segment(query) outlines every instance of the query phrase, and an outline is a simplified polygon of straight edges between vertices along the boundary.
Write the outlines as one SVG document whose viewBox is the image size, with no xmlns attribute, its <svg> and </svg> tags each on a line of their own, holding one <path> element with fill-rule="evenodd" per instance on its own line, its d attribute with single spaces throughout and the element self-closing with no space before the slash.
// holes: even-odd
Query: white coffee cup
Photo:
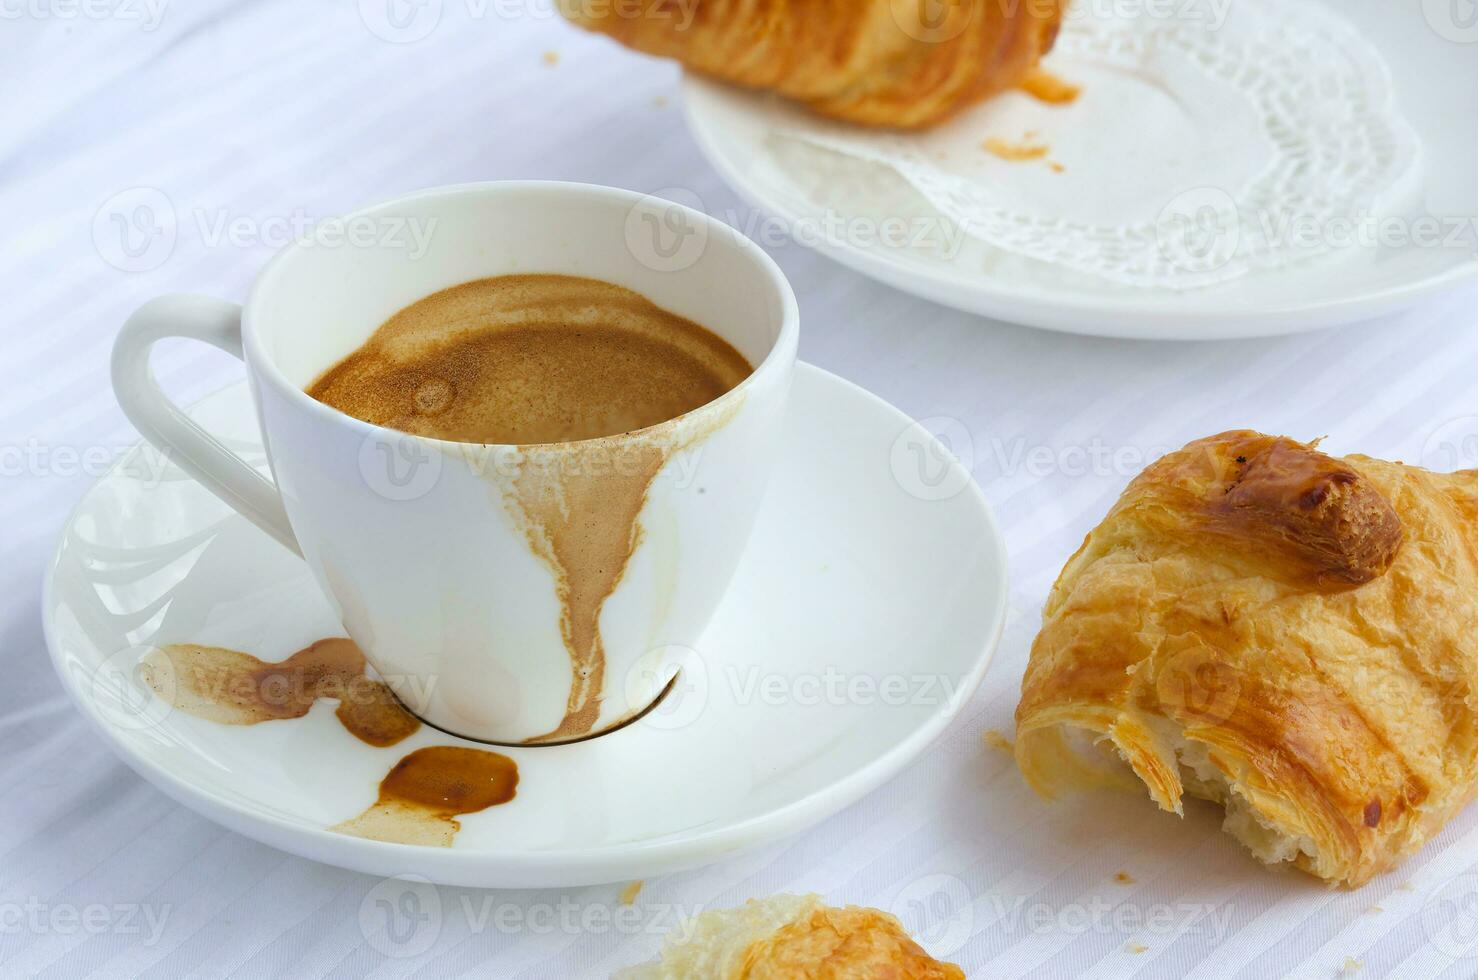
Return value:
<svg viewBox="0 0 1478 980">
<path fill-rule="evenodd" d="M 126 322 L 114 346 L 113 381 L 120 404 L 143 435 L 216 495 L 303 558 L 372 666 L 422 720 L 454 734 L 497 743 L 558 742 L 608 731 L 637 715 L 656 699 L 676 668 L 663 651 L 696 646 L 742 555 L 778 443 L 797 348 L 798 314 L 793 292 L 775 263 L 752 242 L 706 215 L 664 200 L 601 186 L 552 182 L 496 182 L 432 189 L 362 210 L 283 250 L 260 274 L 244 307 L 204 296 L 169 295 L 147 303 Z M 631 289 L 722 336 L 756 368 L 732 391 L 668 424 L 671 452 L 641 501 L 635 549 L 597 615 L 604 670 L 579 723 L 569 724 L 577 683 L 590 687 L 589 661 L 571 655 L 558 569 L 539 551 L 506 492 L 508 477 L 534 465 L 569 465 L 572 446 L 474 447 L 396 432 L 349 417 L 309 397 L 304 390 L 398 310 L 439 290 L 474 279 L 513 273 L 559 273 L 605 280 Z M 153 343 L 173 335 L 201 340 L 243 358 L 273 478 L 268 480 L 192 421 L 162 394 L 147 363 Z M 649 437 L 655 428 L 600 440 L 617 460 L 625 442 Z M 248 651 L 268 659 L 291 651 Z"/>
</svg>

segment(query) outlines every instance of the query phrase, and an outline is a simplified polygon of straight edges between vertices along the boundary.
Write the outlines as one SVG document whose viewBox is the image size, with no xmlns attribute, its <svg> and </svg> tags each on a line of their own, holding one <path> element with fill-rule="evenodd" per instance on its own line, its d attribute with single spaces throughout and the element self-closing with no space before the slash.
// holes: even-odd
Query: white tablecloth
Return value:
<svg viewBox="0 0 1478 980">
<path fill-rule="evenodd" d="M 548 894 L 441 889 L 443 914 L 401 947 L 367 940 L 360 917 L 377 879 L 288 856 L 222 829 L 170 801 L 123 766 L 65 699 L 45 655 L 38 612 L 41 575 L 66 512 L 113 457 L 136 439 L 108 390 L 108 350 L 117 325 L 145 297 L 180 289 L 238 298 L 291 226 L 427 184 L 534 176 L 600 182 L 648 191 L 681 187 L 742 228 L 753 215 L 705 164 L 681 122 L 674 69 L 564 27 L 544 1 L 402 0 L 134 0 L 109 15 L 90 4 L 0 2 L 0 567 L 0 774 L 0 973 L 6 976 L 587 977 L 651 956 L 674 914 L 789 890 L 900 910 L 972 976 L 1329 977 L 1359 964 L 1357 976 L 1468 977 L 1478 972 L 1454 915 L 1477 904 L 1478 807 L 1454 823 L 1403 868 L 1355 892 L 1328 891 L 1300 875 L 1265 873 L 1220 833 L 1209 807 L 1177 821 L 1138 797 L 1090 797 L 1048 807 L 1028 793 L 1007 754 L 980 741 L 982 728 L 1009 730 L 1019 678 L 1044 594 L 1061 563 L 1149 456 L 1194 437 L 1240 425 L 1328 440 L 1328 447 L 1446 465 L 1478 443 L 1478 291 L 1458 292 L 1372 324 L 1291 339 L 1178 345 L 1116 342 L 1050 334 L 957 314 L 870 282 L 794 244 L 771 248 L 800 296 L 804 356 L 951 432 L 1004 526 L 1013 562 L 1010 623 L 989 677 L 963 716 L 907 774 L 816 829 L 743 858 L 645 883 L 637 927 L 602 927 L 586 910 L 616 904 L 619 885 Z M 187 400 L 240 376 L 235 361 L 183 343 L 161 352 L 165 385 Z M 141 204 L 176 217 L 176 240 L 156 239 Z"/>
</svg>

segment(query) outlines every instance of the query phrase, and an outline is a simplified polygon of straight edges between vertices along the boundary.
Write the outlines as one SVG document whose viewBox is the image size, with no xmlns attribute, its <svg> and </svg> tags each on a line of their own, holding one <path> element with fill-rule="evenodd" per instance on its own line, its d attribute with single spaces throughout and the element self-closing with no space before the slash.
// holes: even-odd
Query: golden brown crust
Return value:
<svg viewBox="0 0 1478 980">
<path fill-rule="evenodd" d="M 1067 735 L 1079 729 L 1129 765 L 1161 807 L 1178 812 L 1184 793 L 1230 804 L 1227 826 L 1268 861 L 1288 861 L 1331 881 L 1357 885 L 1417 848 L 1471 797 L 1478 782 L 1478 639 L 1478 473 L 1439 474 L 1359 456 L 1338 460 L 1291 440 L 1241 430 L 1198 440 L 1141 473 L 1065 567 L 1047 602 L 1042 630 L 1034 643 L 1017 713 L 1017 760 L 1028 779 L 1043 793 L 1086 781 L 1097 771 L 1092 753 L 1074 749 Z"/>
<path fill-rule="evenodd" d="M 1020 3 L 969 0 L 941 5 L 934 0 L 629 0 L 613 3 L 560 0 L 561 11 L 574 23 L 609 36 L 640 52 L 679 60 L 691 69 L 748 87 L 778 91 L 826 115 L 869 125 L 910 128 L 932 125 L 964 107 L 1022 81 L 1052 45 L 1062 17 L 1064 0 L 1024 0 Z"/>
<path fill-rule="evenodd" d="M 1143 510 L 1149 524 L 1160 514 L 1191 524 L 1198 535 L 1222 535 L 1233 548 L 1251 548 L 1268 575 L 1328 587 L 1369 581 L 1383 573 L 1394 558 L 1402 539 L 1401 523 L 1390 503 L 1350 465 L 1290 439 L 1239 430 L 1200 440 L 1152 465 L 1127 491 L 1119 508 Z"/>
<path fill-rule="evenodd" d="M 820 906 L 770 935 L 751 944 L 745 952 L 737 980 L 963 980 L 965 974 L 958 967 L 934 960 L 906 934 L 896 918 L 876 909 L 857 907 L 833 908 Z"/>
</svg>

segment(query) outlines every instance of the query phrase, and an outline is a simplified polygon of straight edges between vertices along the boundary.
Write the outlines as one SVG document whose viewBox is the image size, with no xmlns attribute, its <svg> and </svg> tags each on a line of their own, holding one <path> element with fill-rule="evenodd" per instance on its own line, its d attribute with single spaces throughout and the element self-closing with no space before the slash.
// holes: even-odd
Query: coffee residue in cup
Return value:
<svg viewBox="0 0 1478 980">
<path fill-rule="evenodd" d="M 550 569 L 561 610 L 559 629 L 571 662 L 572 680 L 564 717 L 552 730 L 527 742 L 546 743 L 579 739 L 596 731 L 605 679 L 605 652 L 598 623 L 604 604 L 618 586 L 643 534 L 639 520 L 654 478 L 675 453 L 693 445 L 727 422 L 739 405 L 737 396 L 698 422 L 687 414 L 718 400 L 748 377 L 753 367 L 728 341 L 631 290 L 608 282 L 575 276 L 528 274 L 481 279 L 443 290 L 406 307 L 380 326 L 366 342 L 308 386 L 310 396 L 359 419 L 455 444 L 472 469 L 483 474 L 523 532 L 533 553 Z M 487 452 L 512 451 L 516 467 L 488 466 Z"/>
<path fill-rule="evenodd" d="M 660 307 L 637 292 L 607 282 L 576 276 L 528 274 L 478 279 L 431 294 L 396 313 L 355 350 L 315 380 L 306 391 L 311 397 L 361 420 L 426 437 L 473 444 L 524 445 L 567 442 L 619 434 L 664 422 L 712 401 L 742 382 L 753 370 L 741 353 L 703 326 Z"/>
<path fill-rule="evenodd" d="M 320 640 L 276 664 L 239 651 L 193 644 L 176 644 L 152 650 L 140 663 L 142 679 L 159 697 L 188 714 L 221 724 L 242 725 L 303 717 L 320 697 L 339 700 L 336 716 L 350 733 L 371 746 L 386 747 L 400 742 L 420 728 L 420 722 L 404 708 L 385 684 L 366 675 L 366 662 L 357 645 L 345 637 Z"/>
<path fill-rule="evenodd" d="M 328 829 L 342 833 L 386 842 L 449 847 L 461 826 L 456 817 L 506 803 L 515 798 L 518 781 L 518 765 L 508 756 L 484 750 L 451 746 L 434 746 L 414 751 L 401 759 L 381 782 L 376 802 L 361 814 Z"/>
</svg>

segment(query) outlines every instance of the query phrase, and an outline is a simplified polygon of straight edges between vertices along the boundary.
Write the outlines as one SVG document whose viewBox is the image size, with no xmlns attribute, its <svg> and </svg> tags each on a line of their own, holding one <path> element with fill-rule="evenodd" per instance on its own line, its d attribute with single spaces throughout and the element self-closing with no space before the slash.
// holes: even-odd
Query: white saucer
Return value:
<svg viewBox="0 0 1478 980">
<path fill-rule="evenodd" d="M 874 229 L 885 217 L 939 215 L 899 174 L 878 164 L 847 161 L 853 169 L 825 171 L 819 159 L 778 153 L 771 140 L 777 131 L 816 130 L 824 124 L 787 103 L 687 74 L 682 85 L 687 121 L 702 152 L 730 185 L 799 241 L 872 278 L 942 304 L 1011 322 L 1083 334 L 1152 339 L 1209 339 L 1282 334 L 1363 320 L 1406 307 L 1438 291 L 1478 279 L 1478 227 L 1467 220 L 1478 213 L 1478 144 L 1471 134 L 1478 107 L 1478 26 L 1460 18 L 1461 5 L 1415 0 L 1348 0 L 1337 11 L 1376 47 L 1389 69 L 1396 102 L 1421 143 L 1424 160 L 1403 199 L 1402 221 L 1443 220 L 1441 247 L 1402 242 L 1400 229 L 1381 233 L 1379 244 L 1350 246 L 1312 260 L 1260 269 L 1228 282 L 1187 290 L 1124 285 L 1008 252 L 967 236 L 955 253 L 885 245 L 869 236 L 827 233 L 854 220 Z M 1073 134 L 1086 147 L 1133 138 L 1134 118 L 1118 112 L 1098 112 L 1084 123 L 1103 131 Z M 1068 176 L 1086 175 L 1082 211 L 1091 212 L 1096 185 L 1092 167 L 1070 162 Z M 1028 111 L 1010 100 L 1032 101 L 1010 92 L 994 105 L 1012 119 Z M 1184 156 L 1184 147 L 1152 147 L 1156 159 Z M 756 238 L 752 215 L 729 220 Z M 1092 70 L 1072 63 L 1064 76 L 1081 78 Z M 1037 106 L 1044 127 L 1054 107 Z M 1214 191 L 1217 178 L 1209 175 L 1200 181 Z M 1061 51 L 1049 55 L 1047 66 L 1057 66 Z M 1214 118 L 1199 127 L 1214 132 Z"/>
<path fill-rule="evenodd" d="M 375 749 L 355 739 L 336 721 L 333 701 L 320 700 L 304 718 L 230 727 L 168 709 L 140 684 L 136 664 L 150 646 L 184 642 L 229 647 L 277 661 L 318 638 L 343 635 L 303 564 L 171 466 L 149 447 L 137 447 L 83 499 L 65 529 L 46 583 L 43 620 L 53 660 L 67 691 L 129 765 L 177 800 L 237 832 L 304 857 L 379 875 L 418 874 L 443 885 L 553 887 L 642 878 L 719 859 L 813 825 L 878 787 L 924 750 L 964 705 L 983 675 L 1003 628 L 1007 562 L 1001 537 L 979 489 L 924 431 L 879 398 L 814 367 L 798 367 L 786 442 L 752 543 L 726 601 L 667 701 L 647 717 L 614 734 L 568 746 L 498 749 L 517 761 L 521 777 L 513 801 L 465 816 L 450 849 L 385 843 L 328 831 L 373 804 L 379 782 L 397 760 L 425 745 L 472 745 L 425 726 L 400 744 Z M 239 383 L 200 402 L 191 414 L 260 460 L 248 390 Z"/>
</svg>

